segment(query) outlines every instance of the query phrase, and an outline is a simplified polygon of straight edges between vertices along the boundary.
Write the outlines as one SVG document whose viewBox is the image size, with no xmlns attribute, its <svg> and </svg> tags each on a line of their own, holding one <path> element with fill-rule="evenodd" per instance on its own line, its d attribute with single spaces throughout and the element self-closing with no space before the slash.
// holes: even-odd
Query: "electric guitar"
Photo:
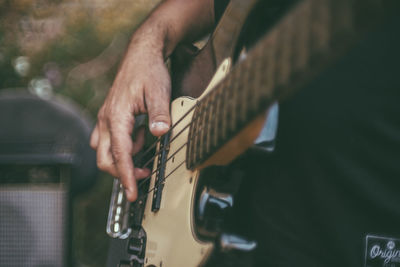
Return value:
<svg viewBox="0 0 400 267">
<path fill-rule="evenodd" d="M 125 202 L 121 185 L 116 181 L 110 209 L 108 232 L 112 237 L 127 238 L 127 249 L 131 256 L 125 266 L 144 266 L 175 267 L 202 266 L 216 246 L 215 241 L 221 237 L 220 233 L 207 229 L 200 232 L 198 223 L 209 205 L 219 205 L 221 209 L 233 205 L 230 196 L 213 192 L 211 188 L 199 188 L 200 170 L 213 165 L 226 165 L 251 146 L 262 128 L 268 108 L 273 102 L 283 100 L 302 88 L 313 78 L 347 50 L 367 32 L 392 15 L 398 6 L 395 0 L 300 0 L 243 56 L 238 55 L 241 50 L 236 45 L 243 35 L 243 26 L 262 1 L 248 1 L 233 0 L 229 5 L 216 30 L 203 50 L 199 52 L 191 63 L 187 65 L 187 72 L 175 79 L 173 85 L 184 94 L 189 94 L 187 87 L 192 88 L 191 97 L 178 97 L 171 104 L 172 127 L 169 132 L 156 143 L 153 171 L 150 179 L 140 184 L 139 198 L 133 205 Z M 216 67 L 215 73 L 203 70 L 204 62 L 209 62 Z M 247 249 L 253 248 L 255 243 L 243 242 Z M 206 90 L 202 90 L 207 82 Z M 205 75 L 199 76 L 199 71 Z"/>
</svg>

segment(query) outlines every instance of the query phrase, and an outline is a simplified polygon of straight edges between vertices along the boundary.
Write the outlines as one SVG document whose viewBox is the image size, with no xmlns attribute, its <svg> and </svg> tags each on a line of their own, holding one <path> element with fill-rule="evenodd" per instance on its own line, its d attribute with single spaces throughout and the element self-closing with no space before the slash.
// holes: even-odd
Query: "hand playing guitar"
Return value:
<svg viewBox="0 0 400 267">
<path fill-rule="evenodd" d="M 149 129 L 153 135 L 160 136 L 167 132 L 170 126 L 169 106 L 171 89 L 170 77 L 164 61 L 172 52 L 178 43 L 182 41 L 190 41 L 200 36 L 209 30 L 214 23 L 213 0 L 198 0 L 194 1 L 178 0 L 168 0 L 160 4 L 156 9 L 134 34 L 123 61 L 117 74 L 114 82 L 98 114 L 98 121 L 92 134 L 90 143 L 93 149 L 97 150 L 97 164 L 100 169 L 109 173 L 114 176 L 119 178 L 126 191 L 127 200 L 134 201 L 137 197 L 136 180 L 146 177 L 151 173 L 148 169 L 135 168 L 132 161 L 132 155 L 140 151 L 144 142 L 144 130 L 139 131 L 133 142 L 131 137 L 135 121 L 134 116 L 139 114 L 148 113 L 149 119 Z"/>
</svg>

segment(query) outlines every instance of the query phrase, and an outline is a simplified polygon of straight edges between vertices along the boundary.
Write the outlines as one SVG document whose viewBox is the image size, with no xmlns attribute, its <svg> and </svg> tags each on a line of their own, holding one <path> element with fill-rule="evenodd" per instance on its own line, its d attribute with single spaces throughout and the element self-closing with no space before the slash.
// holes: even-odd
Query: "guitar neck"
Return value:
<svg viewBox="0 0 400 267">
<path fill-rule="evenodd" d="M 346 50 L 368 30 L 377 25 L 386 14 L 390 13 L 391 6 L 396 5 L 395 0 L 368 1 L 364 0 L 304 0 L 292 8 L 275 27 L 268 32 L 249 52 L 246 59 L 236 64 L 228 76 L 203 98 L 199 102 L 195 110 L 189 132 L 187 156 L 187 169 L 194 169 L 200 165 L 237 134 L 250 122 L 276 100 L 281 100 L 285 98 L 306 85 L 307 81 L 322 71 L 325 67 Z"/>
</svg>

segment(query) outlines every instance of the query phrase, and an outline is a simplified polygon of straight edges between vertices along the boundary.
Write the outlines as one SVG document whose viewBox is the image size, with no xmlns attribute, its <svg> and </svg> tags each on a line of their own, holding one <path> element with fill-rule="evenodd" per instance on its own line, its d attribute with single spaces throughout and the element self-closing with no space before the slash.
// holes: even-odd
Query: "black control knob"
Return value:
<svg viewBox="0 0 400 267">
<path fill-rule="evenodd" d="M 144 253 L 145 244 L 143 238 L 139 238 L 133 237 L 129 239 L 127 249 L 129 254 L 135 255 L 139 257 L 142 257 Z"/>
<path fill-rule="evenodd" d="M 199 199 L 198 204 L 198 209 L 197 216 L 199 228 L 201 234 L 212 237 L 216 236 L 222 229 L 223 220 L 226 215 L 233 206 L 233 199 L 232 195 L 225 193 L 221 193 L 214 190 L 206 187 L 202 192 Z"/>
<path fill-rule="evenodd" d="M 137 256 L 139 258 L 143 258 L 145 253 L 146 245 L 146 234 L 143 228 L 138 228 L 140 229 L 133 229 L 131 235 L 130 239 L 129 239 L 127 247 L 127 251 L 129 254 Z"/>
</svg>

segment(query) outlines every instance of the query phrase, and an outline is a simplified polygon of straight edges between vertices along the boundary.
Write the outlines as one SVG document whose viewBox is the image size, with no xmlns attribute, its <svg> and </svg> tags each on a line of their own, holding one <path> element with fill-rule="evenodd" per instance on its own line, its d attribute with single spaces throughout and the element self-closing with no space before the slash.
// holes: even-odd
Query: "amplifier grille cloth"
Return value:
<svg viewBox="0 0 400 267">
<path fill-rule="evenodd" d="M 0 267 L 15 267 L 27 266 L 38 267 L 54 267 L 63 266 L 66 257 L 65 252 L 66 245 L 65 240 L 67 220 L 66 216 L 67 206 L 67 191 L 60 186 L 50 185 L 43 185 L 31 187 L 33 185 L 19 186 L 9 186 L 1 185 L 0 190 Z"/>
</svg>

